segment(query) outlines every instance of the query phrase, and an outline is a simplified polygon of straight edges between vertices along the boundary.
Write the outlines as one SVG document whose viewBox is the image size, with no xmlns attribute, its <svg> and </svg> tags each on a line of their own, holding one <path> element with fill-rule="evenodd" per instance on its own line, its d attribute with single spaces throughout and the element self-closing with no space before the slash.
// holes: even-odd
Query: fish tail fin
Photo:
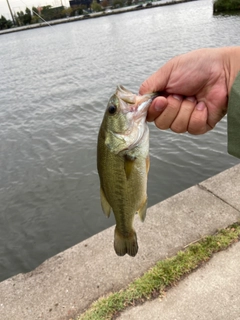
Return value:
<svg viewBox="0 0 240 320">
<path fill-rule="evenodd" d="M 133 257 L 137 254 L 138 250 L 137 236 L 135 231 L 132 229 L 131 233 L 129 233 L 128 237 L 124 237 L 119 231 L 116 226 L 115 230 L 114 239 L 114 247 L 116 254 L 120 256 L 124 256 L 126 253 L 131 256 Z"/>
</svg>

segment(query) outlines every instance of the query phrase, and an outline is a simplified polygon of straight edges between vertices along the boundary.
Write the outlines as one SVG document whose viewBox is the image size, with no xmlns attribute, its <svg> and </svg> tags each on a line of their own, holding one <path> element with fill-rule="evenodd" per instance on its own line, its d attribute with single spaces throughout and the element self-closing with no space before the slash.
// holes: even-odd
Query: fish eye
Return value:
<svg viewBox="0 0 240 320">
<path fill-rule="evenodd" d="M 108 112 L 111 114 L 115 114 L 117 110 L 117 107 L 114 105 L 110 105 L 108 108 Z"/>
</svg>

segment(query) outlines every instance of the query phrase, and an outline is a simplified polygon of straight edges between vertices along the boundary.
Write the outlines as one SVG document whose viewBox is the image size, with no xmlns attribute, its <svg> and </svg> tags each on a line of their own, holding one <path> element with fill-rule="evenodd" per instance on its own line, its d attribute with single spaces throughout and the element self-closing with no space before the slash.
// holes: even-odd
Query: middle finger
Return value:
<svg viewBox="0 0 240 320">
<path fill-rule="evenodd" d="M 183 133 L 187 131 L 190 118 L 194 109 L 196 105 L 196 101 L 195 97 L 188 97 L 183 100 L 179 111 L 176 117 L 171 125 L 171 130 L 177 133 Z"/>
<path fill-rule="evenodd" d="M 169 129 L 177 116 L 179 111 L 181 107 L 181 102 L 182 104 L 183 97 L 179 95 L 169 95 L 167 98 L 167 105 L 164 110 L 155 120 L 155 125 L 160 129 L 164 130 Z"/>
</svg>

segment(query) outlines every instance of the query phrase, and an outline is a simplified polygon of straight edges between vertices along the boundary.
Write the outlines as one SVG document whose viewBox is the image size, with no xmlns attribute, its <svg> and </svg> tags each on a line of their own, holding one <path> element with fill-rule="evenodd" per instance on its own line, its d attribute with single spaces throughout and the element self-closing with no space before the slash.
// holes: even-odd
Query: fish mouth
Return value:
<svg viewBox="0 0 240 320">
<path fill-rule="evenodd" d="M 119 99 L 129 104 L 135 104 L 136 99 L 137 95 L 135 94 L 134 94 L 125 88 L 121 85 L 118 85 L 116 90 L 116 94 Z"/>
<path fill-rule="evenodd" d="M 126 120 L 128 124 L 128 129 L 123 132 L 117 134 L 118 137 L 127 141 L 127 147 L 122 151 L 126 150 L 130 150 L 134 148 L 141 143 L 146 135 L 148 135 L 148 127 L 146 123 L 147 112 L 150 105 L 153 100 L 157 95 L 156 93 L 152 93 L 143 95 L 138 95 L 134 94 L 120 85 L 118 86 L 116 91 L 116 95 L 119 99 L 121 112 L 126 115 Z"/>
<path fill-rule="evenodd" d="M 116 94 L 120 101 L 122 101 L 122 108 L 121 108 L 124 113 L 134 113 L 134 120 L 138 119 L 139 117 L 141 118 L 146 114 L 147 114 L 148 107 L 149 107 L 154 98 L 158 96 L 158 94 L 154 93 L 147 94 L 143 95 L 138 95 L 134 94 L 125 88 L 121 85 L 118 85 L 116 90 Z"/>
<path fill-rule="evenodd" d="M 130 150 L 134 148 L 138 145 L 143 141 L 144 141 L 144 137 L 148 136 L 148 127 L 146 123 L 147 112 L 152 100 L 156 97 L 155 93 L 140 95 L 134 94 L 120 85 L 117 88 L 117 89 L 115 94 L 119 100 L 121 113 L 125 114 L 127 125 L 127 129 L 122 132 L 115 133 L 115 135 L 126 142 L 126 147 L 120 151 L 126 152 L 126 150 Z"/>
</svg>

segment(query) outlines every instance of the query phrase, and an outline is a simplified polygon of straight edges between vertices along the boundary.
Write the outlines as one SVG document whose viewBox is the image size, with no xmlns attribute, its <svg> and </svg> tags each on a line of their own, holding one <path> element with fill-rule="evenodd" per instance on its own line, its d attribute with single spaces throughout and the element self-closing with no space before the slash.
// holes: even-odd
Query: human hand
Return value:
<svg viewBox="0 0 240 320">
<path fill-rule="evenodd" d="M 155 92 L 162 92 L 164 96 L 160 96 L 154 99 L 149 109 L 147 120 L 154 121 L 157 127 L 164 130 L 170 128 L 175 132 L 179 133 L 188 132 L 194 134 L 202 134 L 212 129 L 221 118 L 226 114 L 227 110 L 228 97 L 234 80 L 240 68 L 240 47 L 228 47 L 230 48 L 206 49 L 202 49 L 190 52 L 186 54 L 178 56 L 169 61 L 161 68 L 144 82 L 140 88 L 140 94 Z"/>
</svg>

